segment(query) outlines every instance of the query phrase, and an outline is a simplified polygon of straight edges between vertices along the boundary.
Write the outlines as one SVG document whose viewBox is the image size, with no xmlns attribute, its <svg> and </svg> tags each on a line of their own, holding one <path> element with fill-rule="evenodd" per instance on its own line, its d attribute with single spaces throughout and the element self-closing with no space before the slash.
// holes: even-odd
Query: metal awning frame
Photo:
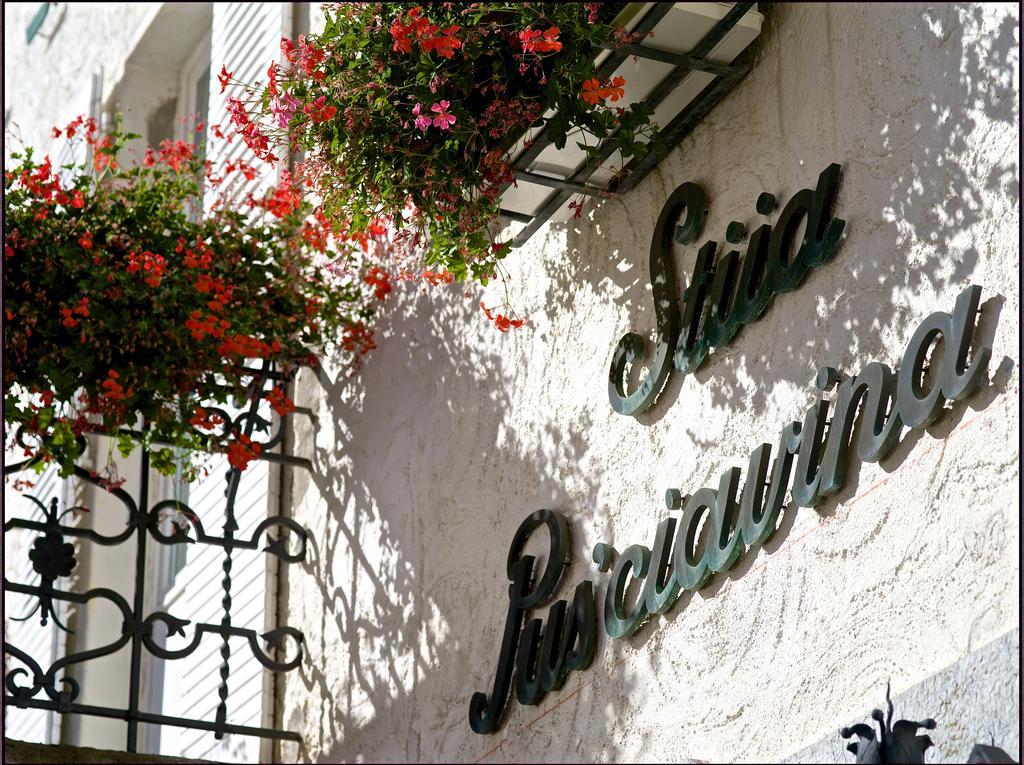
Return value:
<svg viewBox="0 0 1024 765">
<path fill-rule="evenodd" d="M 597 77 L 605 81 L 630 55 L 674 66 L 644 100 L 655 108 L 670 95 L 692 71 L 700 71 L 714 75 L 714 79 L 659 132 L 658 136 L 668 150 L 675 148 L 750 69 L 752 57 L 745 51 L 731 64 L 725 65 L 709 61 L 707 57 L 753 6 L 754 2 L 741 2 L 734 5 L 727 14 L 712 27 L 692 50 L 683 55 L 638 45 L 621 46 L 609 41 L 602 46 L 612 53 L 598 68 Z M 652 151 L 627 163 L 617 175 L 612 185 L 589 184 L 589 177 L 618 149 L 610 137 L 602 140 L 594 157 L 570 178 L 562 179 L 532 173 L 527 169 L 552 141 L 550 130 L 546 130 L 523 151 L 513 164 L 516 179 L 549 187 L 553 190 L 536 214 L 532 215 L 501 209 L 500 214 L 504 219 L 527 224 L 514 236 L 512 247 L 520 247 L 574 195 L 604 196 L 629 192 L 660 162 L 657 152 Z M 673 7 L 674 3 L 655 3 L 632 32 L 641 36 L 651 31 Z"/>
</svg>

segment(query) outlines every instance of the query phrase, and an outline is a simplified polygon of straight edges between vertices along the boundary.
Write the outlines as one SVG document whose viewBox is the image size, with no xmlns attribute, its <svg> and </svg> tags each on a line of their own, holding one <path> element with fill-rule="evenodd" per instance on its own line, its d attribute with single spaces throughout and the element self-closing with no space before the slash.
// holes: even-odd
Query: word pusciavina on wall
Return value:
<svg viewBox="0 0 1024 765">
<path fill-rule="evenodd" d="M 684 591 L 700 589 L 714 574 L 731 568 L 749 548 L 772 537 L 788 492 L 797 507 L 812 507 L 841 489 L 849 461 L 879 462 L 898 444 L 903 428 L 923 429 L 939 417 L 946 403 L 964 399 L 985 379 L 992 348 L 974 336 L 982 288 L 971 285 L 959 295 L 952 313 L 934 312 L 922 322 L 907 345 L 898 372 L 874 360 L 853 376 L 843 377 L 831 366 L 820 369 L 815 382 L 820 395 L 802 418 L 783 425 L 776 447 L 764 442 L 751 451 L 741 493 L 741 468 L 732 466 L 722 473 L 717 487 L 703 487 L 688 495 L 673 487 L 665 493 L 667 508 L 681 511 L 681 518 L 668 517 L 657 526 L 652 547 L 634 543 L 618 554 L 606 543 L 595 544 L 592 557 L 600 572 L 611 571 L 602 613 L 605 632 L 613 639 L 633 635 L 650 615 L 668 613 Z M 627 334 L 616 348 L 611 377 L 612 404 L 619 412 L 635 413 L 650 405 L 665 381 L 669 348 L 674 349 L 676 370 L 684 372 L 697 368 L 709 348 L 726 342 L 741 324 L 759 316 L 774 294 L 797 286 L 807 269 L 833 256 L 845 224 L 827 218 L 840 173 L 835 163 L 820 175 L 817 192 L 799 191 L 784 210 L 774 236 L 767 225 L 755 232 L 742 266 L 733 252 L 714 265 L 714 241 L 702 247 L 681 320 L 675 298 L 664 291 L 671 279 L 670 237 L 692 242 L 705 212 L 703 194 L 692 184 L 683 184 L 669 199 L 659 219 L 652 244 L 651 265 L 660 337 L 650 375 L 637 393 L 626 397 L 622 389 L 623 358 L 640 348 Z M 586 669 L 594 659 L 598 621 L 593 580 L 577 584 L 571 604 L 562 599 L 549 606 L 546 620 L 526 616 L 552 596 L 570 559 L 568 523 L 561 513 L 547 509 L 534 512 L 521 523 L 508 550 L 506 573 L 510 581 L 506 621 L 491 693 L 474 692 L 469 705 L 469 724 L 477 734 L 497 731 L 512 687 L 520 704 L 533 705 L 564 685 L 568 672 Z M 522 554 L 533 532 L 543 525 L 548 529 L 550 544 L 543 571 L 537 574 L 535 556 Z M 801 248 L 792 258 L 786 257 L 801 216 L 808 217 Z M 721 296 L 733 289 L 733 304 L 752 300 L 753 309 L 723 313 L 731 301 Z M 630 579 L 641 580 L 641 591 L 632 606 L 625 601 Z M 707 544 L 698 550 L 698 533 L 706 515 L 711 531 Z M 701 333 L 697 331 L 710 282 L 710 298 Z M 775 203 L 761 196 L 758 211 L 770 211 Z M 941 338 L 941 354 L 929 352 Z M 854 425 L 859 417 L 861 425 L 854 443 Z M 685 208 L 688 212 L 686 222 L 676 225 Z"/>
</svg>

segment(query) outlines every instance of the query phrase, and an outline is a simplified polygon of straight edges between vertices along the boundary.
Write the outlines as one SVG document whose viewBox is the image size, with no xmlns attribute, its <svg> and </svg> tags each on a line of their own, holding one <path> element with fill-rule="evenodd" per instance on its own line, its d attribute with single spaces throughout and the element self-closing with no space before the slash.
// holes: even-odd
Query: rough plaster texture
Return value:
<svg viewBox="0 0 1024 765">
<path fill-rule="evenodd" d="M 286 622 L 305 631 L 308 655 L 300 672 L 283 679 L 282 723 L 304 734 L 302 746 L 284 745 L 283 759 L 393 761 L 772 761 L 823 740 L 879 703 L 888 679 L 896 697 L 1019 627 L 1018 43 L 1016 6 L 838 4 L 768 7 L 758 63 L 729 97 L 632 193 L 590 208 L 582 220 L 548 225 L 508 260 L 514 304 L 531 319 L 528 328 L 503 336 L 483 322 L 473 290 L 464 300 L 459 287 L 395 295 L 376 350 L 357 379 L 328 369 L 301 382 L 299 403 L 315 407 L 318 422 L 296 431 L 297 450 L 313 457 L 315 471 L 294 474 L 294 515 L 313 531 L 310 561 L 289 573 Z M 994 332 L 991 382 L 924 432 L 911 432 L 882 464 L 853 466 L 843 491 L 817 511 L 787 509 L 777 538 L 625 641 L 600 640 L 594 665 L 533 709 L 510 703 L 503 730 L 488 737 L 470 733 L 466 711 L 473 691 L 490 689 L 506 611 L 504 561 L 510 537 L 528 512 L 543 507 L 562 510 L 572 523 L 573 558 L 558 596 L 591 577 L 601 598 L 608 583 L 589 560 L 595 542 L 651 544 L 668 486 L 690 492 L 717 480 L 812 403 L 814 372 L 825 363 L 853 373 L 873 359 L 897 366 L 907 341 L 926 314 L 951 310 L 958 292 L 970 283 L 984 286 L 983 332 Z M 672 377 L 657 406 L 636 420 L 611 413 L 604 389 L 613 345 L 625 331 L 653 331 L 646 262 L 652 229 L 664 199 L 680 182 L 699 181 L 709 193 L 712 208 L 702 239 L 721 240 L 730 219 L 756 226 L 755 198 L 766 189 L 785 200 L 833 160 L 844 165 L 837 213 L 848 221 L 848 235 L 835 262 L 818 269 L 690 378 Z M 963 739 L 988 740 L 986 724 L 961 708 L 989 677 L 983 673 L 946 685 L 941 724 L 970 726 Z M 681 273 L 692 270 L 696 246 L 678 252 Z M 502 302 L 497 288 L 484 296 L 489 305 Z"/>
</svg>

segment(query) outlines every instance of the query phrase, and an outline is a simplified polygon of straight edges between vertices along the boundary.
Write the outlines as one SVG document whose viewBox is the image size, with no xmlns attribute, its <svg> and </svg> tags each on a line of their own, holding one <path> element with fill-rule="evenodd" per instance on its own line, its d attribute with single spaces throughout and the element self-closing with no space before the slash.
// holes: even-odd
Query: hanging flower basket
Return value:
<svg viewBox="0 0 1024 765">
<path fill-rule="evenodd" d="M 411 4 L 409 3 L 335 5 L 321 34 L 282 41 L 283 62 L 270 64 L 266 86 L 245 87 L 245 97 L 232 99 L 233 122 L 259 156 L 279 156 L 286 146 L 310 152 L 304 171 L 323 201 L 326 216 L 362 230 L 384 219 L 398 232 L 397 243 L 423 254 L 426 265 L 485 282 L 500 271 L 500 260 L 556 213 L 580 212 L 586 196 L 606 196 L 634 186 L 733 87 L 749 66 L 736 58 L 760 34 L 761 18 L 754 3 Z M 513 242 L 494 239 L 503 218 L 524 223 Z M 222 83 L 229 84 L 232 73 L 222 69 Z"/>
<path fill-rule="evenodd" d="M 604 45 L 630 46 L 639 39 L 613 20 L 624 4 L 482 3 L 463 4 L 363 3 L 332 6 L 323 33 L 282 41 L 283 62 L 270 64 L 266 85 L 251 87 L 229 101 L 235 127 L 259 156 L 279 157 L 289 148 L 309 152 L 301 172 L 322 200 L 325 216 L 362 232 L 383 220 L 396 231 L 396 245 L 420 248 L 426 267 L 448 270 L 457 280 L 471 277 L 486 283 L 496 272 L 511 243 L 496 241 L 501 193 L 515 180 L 511 151 L 530 127 L 543 128 L 550 143 L 561 148 L 580 141 L 579 151 L 595 153 L 601 140 L 609 142 L 626 158 L 647 156 L 655 133 L 651 107 L 640 99 L 623 108 L 625 81 L 622 76 L 606 76 L 594 61 Z M 233 80 L 226 68 L 220 74 L 225 87 Z"/>
<path fill-rule="evenodd" d="M 59 462 L 63 476 L 72 473 L 87 432 L 118 433 L 145 424 L 145 444 L 164 443 L 168 448 L 152 449 L 152 466 L 170 475 L 184 465 L 186 478 L 193 478 L 195 465 L 187 456 L 203 450 L 225 450 L 233 466 L 243 469 L 260 450 L 245 434 L 226 431 L 204 405 L 245 398 L 248 365 L 261 358 L 285 368 L 316 360 L 311 354 L 332 343 L 354 360 L 374 346 L 369 323 L 376 303 L 389 291 L 363 255 L 364 235 L 349 237 L 310 213 L 297 190 L 287 182 L 235 210 L 217 202 L 207 214 L 198 214 L 203 185 L 227 188 L 236 176 L 254 177 L 254 169 L 238 160 L 215 172 L 188 143 L 166 141 L 126 167 L 116 161 L 129 136 L 118 132 L 98 139 L 95 121 L 79 119 L 53 134 L 89 144 L 93 158 L 90 165 L 55 167 L 49 157 L 38 163 L 30 150 L 12 156 L 18 164 L 5 170 L 4 288 L 4 352 L 5 422 L 8 432 L 39 466 Z M 280 389 L 266 397 L 281 416 L 295 407 Z M 122 432 L 118 444 L 125 457 L 137 443 Z"/>
</svg>

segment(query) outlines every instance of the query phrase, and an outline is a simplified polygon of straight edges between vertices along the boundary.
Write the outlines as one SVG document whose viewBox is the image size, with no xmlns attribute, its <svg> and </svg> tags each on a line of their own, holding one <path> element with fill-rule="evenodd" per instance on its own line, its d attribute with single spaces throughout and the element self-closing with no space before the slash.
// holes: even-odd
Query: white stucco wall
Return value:
<svg viewBox="0 0 1024 765">
<path fill-rule="evenodd" d="M 26 29 L 41 4 L 35 3 L 11 3 L 4 7 L 4 34 L 5 128 L 27 145 L 43 151 L 56 144 L 49 131 L 54 125 L 62 127 L 79 115 L 89 113 L 93 73 L 103 72 L 103 98 L 108 97 L 119 79 L 137 38 L 164 3 L 74 3 L 60 2 L 51 8 L 39 34 L 30 42 L 26 42 Z M 8 139 L 4 145 L 9 152 L 13 147 Z"/>
<path fill-rule="evenodd" d="M 991 724 L 958 708 L 1005 671 L 1008 636 L 1019 628 L 1019 292 L 1018 13 L 1015 6 L 841 5 L 766 7 L 762 50 L 752 72 L 637 190 L 589 209 L 585 220 L 548 226 L 508 259 L 515 306 L 530 316 L 530 326 L 508 336 L 493 330 L 459 286 L 392 295 L 377 350 L 354 380 L 332 371 L 303 381 L 299 401 L 319 411 L 316 428 L 299 428 L 297 450 L 315 457 L 315 473 L 295 472 L 294 514 L 313 531 L 310 564 L 289 572 L 281 622 L 305 631 L 308 656 L 300 672 L 279 682 L 282 724 L 303 734 L 303 746 L 282 748 L 285 760 L 765 760 L 808 750 L 881 703 L 888 679 L 897 698 L 929 683 L 928 703 L 905 714 L 937 717 L 935 761 L 960 761 Z M 504 560 L 512 534 L 529 511 L 543 507 L 561 510 L 572 520 L 573 558 L 557 597 L 569 597 L 576 582 L 594 578 L 600 607 L 608 581 L 589 560 L 594 543 L 651 544 L 668 486 L 691 492 L 716 480 L 813 402 L 813 372 L 827 363 L 853 373 L 873 359 L 895 366 L 920 319 L 937 310 L 950 311 L 962 287 L 982 284 L 986 325 L 995 325 L 990 384 L 876 465 L 855 466 L 838 500 L 785 515 L 778 538 L 626 641 L 600 639 L 594 665 L 532 709 L 510 700 L 503 730 L 489 737 L 470 733 L 466 712 L 472 692 L 490 690 L 506 610 Z M 836 213 L 847 221 L 847 237 L 834 263 L 815 270 L 798 291 L 779 296 L 766 314 L 685 381 L 673 376 L 658 404 L 638 420 L 611 413 L 604 388 L 612 347 L 627 330 L 654 331 L 646 269 L 650 236 L 664 199 L 682 181 L 698 181 L 709 194 L 712 209 L 702 238 L 722 241 L 728 221 L 761 222 L 752 209 L 758 192 L 773 191 L 783 202 L 833 160 L 844 166 Z M 88 110 L 91 73 L 103 66 L 106 102 L 140 33 L 160 4 L 59 4 L 30 46 L 23 33 L 38 4 L 5 5 L 5 119 L 31 146 L 49 147 L 49 128 Z M 678 271 L 689 275 L 697 248 L 679 249 Z M 1019 676 L 992 684 L 995 694 L 1019 693 Z M 956 665 L 972 668 L 955 683 L 935 682 Z M 1019 743 L 996 739 L 1018 757 Z"/>
<path fill-rule="evenodd" d="M 1019 482 L 1018 13 L 1014 5 L 780 5 L 766 9 L 762 48 L 752 72 L 634 192 L 591 208 L 583 220 L 549 225 L 507 260 L 516 306 L 530 316 L 530 326 L 506 336 L 485 324 L 474 293 L 463 300 L 460 286 L 394 295 L 377 350 L 356 379 L 332 370 L 302 380 L 299 402 L 318 411 L 316 427 L 299 427 L 296 442 L 317 464 L 313 474 L 295 472 L 295 516 L 314 532 L 310 563 L 289 573 L 286 622 L 305 631 L 308 656 L 300 672 L 284 680 L 283 723 L 304 733 L 304 745 L 283 747 L 284 759 L 463 761 L 769 761 L 808 747 L 881 704 L 887 679 L 898 695 L 1019 628 Z M 529 511 L 560 509 L 571 519 L 573 557 L 558 596 L 567 598 L 580 580 L 594 578 L 600 607 L 608 581 L 589 559 L 594 543 L 651 545 L 667 488 L 715 486 L 722 469 L 746 465 L 748 453 L 813 403 L 815 370 L 827 364 L 853 374 L 872 359 L 897 367 L 907 342 L 925 315 L 949 310 L 968 283 L 983 286 L 983 325 L 995 326 L 989 384 L 924 432 L 912 432 L 882 464 L 853 466 L 842 493 L 816 511 L 787 509 L 776 539 L 626 641 L 599 640 L 595 663 L 533 709 L 510 701 L 503 730 L 487 737 L 470 733 L 466 708 L 474 691 L 490 691 L 506 610 L 505 556 L 513 533 Z M 722 240 L 729 220 L 759 224 L 753 201 L 765 189 L 785 201 L 834 160 L 844 167 L 836 214 L 847 221 L 847 237 L 835 261 L 813 271 L 799 290 L 778 296 L 769 311 L 690 377 L 673 376 L 655 408 L 636 419 L 613 414 L 605 383 L 613 346 L 625 331 L 654 332 L 646 266 L 652 228 L 666 196 L 683 181 L 698 181 L 712 203 L 702 239 Z M 955 686 L 938 717 L 932 761 L 960 761 L 989 732 L 957 721 Z M 680 249 L 679 272 L 691 273 L 697 246 Z M 995 741 L 1018 755 L 1017 740 Z"/>
</svg>

